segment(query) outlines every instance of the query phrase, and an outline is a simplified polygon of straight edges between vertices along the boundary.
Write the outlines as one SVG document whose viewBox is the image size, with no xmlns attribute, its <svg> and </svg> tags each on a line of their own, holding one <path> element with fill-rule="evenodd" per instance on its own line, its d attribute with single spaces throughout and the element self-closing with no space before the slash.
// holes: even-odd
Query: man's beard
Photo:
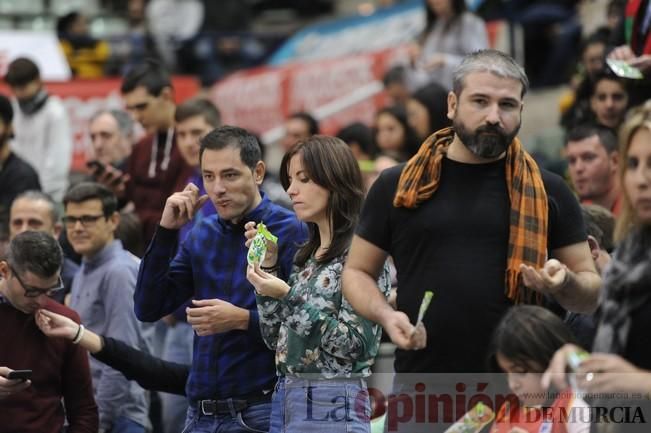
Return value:
<svg viewBox="0 0 651 433">
<path fill-rule="evenodd" d="M 502 127 L 495 125 L 484 125 L 477 128 L 474 132 L 467 129 L 461 121 L 454 119 L 453 122 L 454 131 L 466 147 L 475 155 L 485 159 L 493 159 L 504 153 L 519 131 L 520 124 L 509 134 Z"/>
</svg>

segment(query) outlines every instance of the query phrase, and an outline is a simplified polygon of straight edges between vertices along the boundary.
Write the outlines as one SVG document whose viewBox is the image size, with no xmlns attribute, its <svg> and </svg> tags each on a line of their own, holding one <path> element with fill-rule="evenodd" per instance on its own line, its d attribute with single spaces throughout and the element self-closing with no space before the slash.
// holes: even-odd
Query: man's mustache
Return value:
<svg viewBox="0 0 651 433">
<path fill-rule="evenodd" d="M 505 130 L 499 126 L 497 125 L 486 125 L 479 127 L 476 129 L 476 133 L 495 133 L 503 136 L 507 135 Z"/>
</svg>

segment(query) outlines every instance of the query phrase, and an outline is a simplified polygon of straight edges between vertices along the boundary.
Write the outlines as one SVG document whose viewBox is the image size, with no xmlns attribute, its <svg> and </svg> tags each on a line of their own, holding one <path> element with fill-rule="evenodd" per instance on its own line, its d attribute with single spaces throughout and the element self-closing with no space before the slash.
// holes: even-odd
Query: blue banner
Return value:
<svg viewBox="0 0 651 433">
<path fill-rule="evenodd" d="M 269 60 L 269 64 L 275 66 L 293 62 L 308 61 L 338 57 L 363 52 L 376 51 L 392 47 L 412 41 L 422 32 L 425 22 L 424 2 L 420 0 L 409 0 L 394 6 L 380 9 L 368 16 L 359 15 L 313 25 L 301 30 L 293 36 L 282 46 L 276 52 Z"/>
</svg>

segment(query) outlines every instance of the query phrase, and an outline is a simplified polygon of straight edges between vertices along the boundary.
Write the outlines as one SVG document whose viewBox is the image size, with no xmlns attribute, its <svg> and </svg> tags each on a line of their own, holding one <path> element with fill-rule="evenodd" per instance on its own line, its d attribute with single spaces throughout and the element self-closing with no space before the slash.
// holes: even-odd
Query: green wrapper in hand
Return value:
<svg viewBox="0 0 651 433">
<path fill-rule="evenodd" d="M 417 324 L 422 321 L 427 310 L 433 297 L 433 292 L 431 291 L 426 291 L 423 298 L 419 309 L 418 318 L 416 324 Z"/>
<path fill-rule="evenodd" d="M 582 393 L 583 391 L 578 385 L 576 374 L 582 362 L 590 356 L 589 353 L 581 349 L 568 353 L 567 358 L 567 363 L 571 372 L 568 375 L 568 381 L 572 389 L 576 392 Z M 590 381 L 595 375 L 591 372 L 586 373 L 586 380 Z"/>
<path fill-rule="evenodd" d="M 567 362 L 573 372 L 577 371 L 581 363 L 590 356 L 589 353 L 583 350 L 579 350 L 577 351 L 573 351 L 567 354 Z"/>
<path fill-rule="evenodd" d="M 249 265 L 260 264 L 263 262 L 267 251 L 267 242 L 271 242 L 277 245 L 277 237 L 270 233 L 266 226 L 262 222 L 257 225 L 257 232 L 252 241 L 247 254 L 247 261 Z"/>
<path fill-rule="evenodd" d="M 643 79 L 644 77 L 641 71 L 637 68 L 628 64 L 626 61 L 613 59 L 607 59 L 606 62 L 611 71 L 615 73 L 619 77 L 630 79 Z"/>
<path fill-rule="evenodd" d="M 489 423 L 494 419 L 494 413 L 491 408 L 485 405 L 481 401 L 477 404 L 459 420 L 443 433 L 476 433 L 480 431 Z"/>
</svg>

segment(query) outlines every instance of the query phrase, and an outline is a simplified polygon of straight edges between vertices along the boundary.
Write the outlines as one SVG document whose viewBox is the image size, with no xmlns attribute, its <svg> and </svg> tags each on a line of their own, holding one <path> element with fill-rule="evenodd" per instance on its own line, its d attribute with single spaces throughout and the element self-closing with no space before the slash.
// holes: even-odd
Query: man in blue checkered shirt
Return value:
<svg viewBox="0 0 651 433">
<path fill-rule="evenodd" d="M 143 321 L 155 321 L 172 312 L 190 298 L 194 304 L 187 309 L 188 321 L 195 330 L 193 362 L 186 389 L 189 401 L 186 432 L 238 432 L 267 431 L 269 427 L 270 399 L 276 378 L 273 352 L 267 349 L 260 335 L 254 288 L 246 280 L 246 253 L 244 225 L 248 221 L 263 222 L 278 238 L 279 276 L 286 280 L 289 276 L 296 247 L 306 240 L 306 227 L 289 211 L 272 203 L 257 189 L 264 179 L 265 169 L 257 139 L 242 128 L 223 126 L 212 131 L 201 140 L 200 157 L 202 178 L 207 194 L 200 197 L 198 187 L 192 184 L 167 199 L 160 223 L 141 264 L 134 298 L 136 316 Z M 202 219 L 192 230 L 176 252 L 179 230 L 208 199 L 217 209 L 217 215 Z"/>
</svg>

